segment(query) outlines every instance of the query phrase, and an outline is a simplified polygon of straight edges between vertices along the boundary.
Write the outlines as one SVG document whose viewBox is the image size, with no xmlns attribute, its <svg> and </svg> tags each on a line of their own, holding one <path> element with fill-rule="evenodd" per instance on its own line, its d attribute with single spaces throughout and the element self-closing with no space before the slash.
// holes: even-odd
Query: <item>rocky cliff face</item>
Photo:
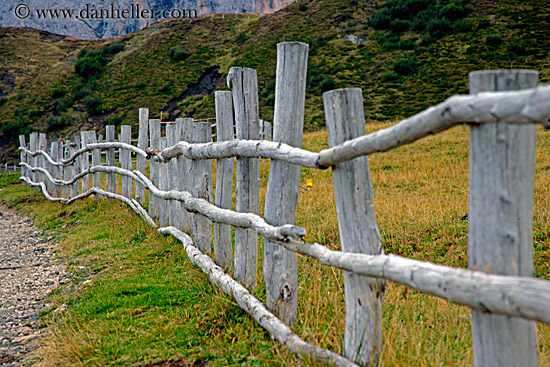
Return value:
<svg viewBox="0 0 550 367">
<path fill-rule="evenodd" d="M 0 4 L 0 27 L 30 27 L 44 30 L 54 33 L 86 39 L 105 38 L 113 37 L 133 32 L 143 28 L 154 22 L 165 19 L 191 17 L 215 13 L 259 13 L 263 14 L 275 12 L 293 2 L 295 0 L 114 0 L 110 1 L 100 0 L 89 0 L 85 2 L 76 2 L 72 0 L 28 0 L 24 2 L 20 0 L 3 0 Z"/>
</svg>

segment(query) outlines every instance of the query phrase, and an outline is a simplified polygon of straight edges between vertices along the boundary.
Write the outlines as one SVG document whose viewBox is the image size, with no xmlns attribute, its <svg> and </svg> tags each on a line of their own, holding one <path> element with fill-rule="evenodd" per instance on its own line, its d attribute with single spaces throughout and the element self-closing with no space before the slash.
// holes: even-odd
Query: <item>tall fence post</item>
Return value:
<svg viewBox="0 0 550 367">
<path fill-rule="evenodd" d="M 58 146 L 62 142 L 57 141 L 51 143 L 50 148 L 49 154 L 53 161 L 57 162 L 61 160 L 58 154 Z M 47 163 L 47 168 L 51 175 L 55 179 L 63 179 L 62 172 L 64 171 L 59 169 L 60 167 Z M 51 184 L 51 188 L 50 194 L 54 197 L 60 197 L 63 190 L 62 186 L 52 183 Z"/>
<path fill-rule="evenodd" d="M 44 133 L 39 133 L 38 151 L 39 150 L 46 151 L 47 141 L 46 134 Z M 51 186 L 49 180 L 46 179 L 46 175 L 42 172 L 38 172 L 38 181 L 40 182 L 44 182 L 49 193 L 51 194 L 52 190 L 51 191 Z M 37 166 L 38 167 L 46 169 L 46 158 L 42 155 L 38 155 Z"/>
<path fill-rule="evenodd" d="M 159 207 L 159 225 L 162 227 L 169 225 L 170 211 L 170 204 L 171 206 L 170 200 L 160 199 L 158 203 Z M 159 182 L 157 187 L 162 190 L 168 191 L 170 183 L 169 172 L 168 168 L 170 162 L 165 163 L 160 163 L 159 168 Z M 160 145 L 159 150 L 167 149 L 167 137 L 165 136 L 160 138 Z"/>
<path fill-rule="evenodd" d="M 257 75 L 255 69 L 236 67 L 232 67 L 229 72 L 227 82 L 232 91 L 234 106 L 237 139 L 259 140 L 259 114 L 257 84 Z M 258 158 L 237 158 L 236 212 L 259 213 L 259 171 L 260 163 Z M 237 280 L 243 282 L 253 289 L 256 285 L 258 241 L 258 235 L 253 229 L 235 228 L 235 275 Z"/>
<path fill-rule="evenodd" d="M 77 157 L 73 163 L 72 164 L 72 171 L 73 177 L 77 176 L 80 172 L 81 166 L 81 157 Z M 80 143 L 80 138 L 78 135 L 74 135 L 74 146 L 71 147 L 71 155 L 75 153 L 80 147 L 81 141 Z M 80 180 L 76 180 L 73 184 L 71 188 L 71 192 L 73 197 L 79 195 Z"/>
<path fill-rule="evenodd" d="M 212 161 L 208 159 L 206 160 L 192 160 L 191 168 L 192 184 L 192 196 L 203 199 L 212 203 Z M 208 254 L 212 254 L 212 224 L 211 220 L 201 214 L 195 213 L 193 216 L 193 239 L 199 249 L 203 252 Z M 193 143 L 206 143 L 211 141 L 211 125 L 208 123 L 193 123 Z"/>
<path fill-rule="evenodd" d="M 99 166 L 101 163 L 101 153 L 99 149 L 95 149 L 91 151 L 92 161 L 92 166 Z M 92 174 L 92 179 L 93 187 L 96 188 L 100 188 L 100 172 L 96 172 Z M 96 131 L 91 131 L 89 132 L 90 136 L 90 143 L 94 144 L 97 143 Z M 98 194 L 94 194 L 94 201 L 98 201 L 99 200 L 101 196 Z"/>
<path fill-rule="evenodd" d="M 150 147 L 158 150 L 160 146 L 161 127 L 159 119 L 150 119 L 149 122 L 149 127 Z M 149 203 L 148 212 L 152 218 L 159 218 L 159 198 L 155 196 L 150 193 L 149 198 Z M 158 187 L 159 181 L 159 162 L 155 162 L 154 160 L 150 160 L 150 179 L 153 184 Z"/>
<path fill-rule="evenodd" d="M 112 193 L 116 193 L 116 173 L 107 173 L 107 191 Z M 112 167 L 116 166 L 115 148 L 108 148 L 106 156 L 106 162 L 107 166 Z M 107 125 L 105 134 L 106 142 L 115 142 L 115 125 Z M 112 199 L 108 198 L 109 202 Z"/>
<path fill-rule="evenodd" d="M 85 152 L 81 154 L 81 173 L 89 169 L 90 162 L 89 161 L 89 152 Z M 81 131 L 81 144 L 82 148 L 86 147 L 90 143 L 88 131 Z M 82 194 L 89 190 L 90 184 L 89 175 L 82 176 Z"/>
<path fill-rule="evenodd" d="M 57 166 L 54 170 L 55 174 L 58 179 L 63 180 L 65 177 L 65 172 L 69 169 L 65 166 Z M 63 141 L 58 141 L 58 144 L 56 146 L 56 151 L 55 156 L 56 154 L 57 160 L 55 161 L 60 162 L 63 158 Z M 67 192 L 70 191 L 69 188 L 64 185 L 60 185 L 57 189 L 56 197 L 65 197 L 63 192 Z"/>
<path fill-rule="evenodd" d="M 471 125 L 470 144 L 469 209 L 468 249 L 469 267 L 490 270 L 490 274 L 533 276 L 534 271 L 532 247 L 532 228 L 536 130 L 536 125 L 512 125 L 504 123 Z M 531 367 L 538 366 L 537 345 L 534 322 L 508 316 L 492 315 L 472 310 L 472 325 L 474 356 L 474 366 L 494 367 L 519 366 Z M 516 90 L 535 87 L 538 82 L 538 72 L 530 70 L 490 70 L 470 73 L 470 94 L 493 91 Z"/>
<path fill-rule="evenodd" d="M 373 204 L 373 196 L 368 157 L 364 156 L 333 166 L 332 170 L 335 199 L 342 251 L 374 255 L 383 253 L 380 234 L 377 226 Z M 385 287 L 385 281 L 374 278 L 359 276 L 344 270 L 344 278 L 346 309 L 344 344 L 344 355 L 349 359 L 363 366 L 374 366 L 378 365 L 382 350 L 382 325 L 381 320 L 382 298 Z M 365 123 L 361 88 L 350 88 L 326 92 L 323 96 L 329 142 L 330 148 L 365 134 Z"/>
<path fill-rule="evenodd" d="M 179 229 L 184 229 L 183 222 L 184 222 L 183 215 L 183 210 L 182 203 L 173 199 L 170 203 L 170 213 L 169 224 Z M 172 159 L 168 164 L 170 184 L 170 190 L 179 190 L 180 181 L 183 174 L 179 170 L 181 166 L 179 161 L 176 159 Z M 168 146 L 172 146 L 177 144 L 180 141 L 182 134 L 181 130 L 183 126 L 180 124 L 175 123 L 166 125 L 166 131 Z"/>
<path fill-rule="evenodd" d="M 19 139 L 20 147 L 22 148 L 26 148 L 26 139 L 25 135 L 19 135 Z M 28 163 L 27 162 L 27 154 L 22 149 L 20 152 L 20 162 Z M 21 166 L 21 177 L 26 177 L 28 176 L 27 169 L 23 166 Z"/>
<path fill-rule="evenodd" d="M 122 176 L 121 181 L 121 187 L 122 185 L 121 194 L 129 199 L 133 199 L 133 180 L 126 176 Z M 131 152 L 127 149 L 121 149 L 120 158 L 121 168 L 132 171 L 132 161 Z M 120 140 L 122 143 L 131 144 L 131 125 L 122 125 L 121 128 Z"/>
<path fill-rule="evenodd" d="M 30 142 L 29 146 L 31 153 L 32 153 L 36 152 L 38 144 L 38 133 L 34 132 L 32 133 L 31 133 L 29 138 Z M 37 157 L 35 156 L 30 156 L 30 166 L 34 168 L 36 167 Z M 36 172 L 30 171 L 30 178 L 33 182 L 37 182 L 37 177 Z"/>
<path fill-rule="evenodd" d="M 192 192 L 193 179 L 191 173 L 192 160 L 181 156 L 177 158 L 180 166 L 179 171 L 180 172 L 179 189 L 184 191 Z M 181 140 L 189 143 L 193 142 L 193 118 L 184 118 L 182 119 L 176 119 L 176 123 L 181 134 L 180 137 Z M 183 214 L 184 223 L 183 224 L 184 228 L 183 229 L 191 233 L 193 226 L 193 215 L 185 209 L 183 203 L 181 203 Z"/>
<path fill-rule="evenodd" d="M 138 148 L 145 150 L 148 144 L 148 134 L 149 112 L 148 108 L 139 108 L 139 123 L 138 144 Z M 144 186 L 137 182 L 136 181 L 135 198 L 139 203 L 144 204 L 146 201 Z M 140 155 L 137 155 L 136 170 L 144 174 L 145 174 L 145 167 L 146 165 L 145 158 Z"/>
<path fill-rule="evenodd" d="M 304 43 L 290 42 L 277 44 L 277 61 L 273 141 L 284 143 L 296 147 L 302 147 L 306 80 L 307 71 L 308 45 Z M 263 266 L 266 289 L 266 303 L 269 309 L 275 312 L 283 322 L 290 326 L 295 326 L 297 315 L 297 293 L 298 288 L 296 254 L 264 239 L 264 262 Z M 294 224 L 299 191 L 300 177 L 300 166 L 272 159 L 266 193 L 264 216 L 266 221 L 272 225 Z"/>
<path fill-rule="evenodd" d="M 215 94 L 215 101 L 217 132 L 217 142 L 233 140 L 234 136 L 234 124 L 232 98 L 231 92 L 227 91 L 217 91 Z M 217 159 L 215 205 L 221 208 L 230 209 L 232 205 L 233 179 L 235 158 Z M 233 263 L 233 250 L 231 230 L 231 226 L 219 223 L 214 223 L 214 241 L 215 261 L 221 267 L 227 269 L 232 269 Z"/>
<path fill-rule="evenodd" d="M 57 163 L 61 161 L 64 156 L 65 160 L 71 156 L 70 141 L 64 142 L 60 141 L 52 144 L 56 144 L 55 145 L 57 160 L 56 158 Z M 65 166 L 61 166 L 55 167 L 58 177 L 63 180 L 68 181 L 72 179 L 72 167 L 69 165 Z M 56 194 L 60 196 L 62 190 L 64 199 L 71 199 L 72 189 L 70 186 L 60 185 L 59 184 L 58 189 Z"/>
</svg>

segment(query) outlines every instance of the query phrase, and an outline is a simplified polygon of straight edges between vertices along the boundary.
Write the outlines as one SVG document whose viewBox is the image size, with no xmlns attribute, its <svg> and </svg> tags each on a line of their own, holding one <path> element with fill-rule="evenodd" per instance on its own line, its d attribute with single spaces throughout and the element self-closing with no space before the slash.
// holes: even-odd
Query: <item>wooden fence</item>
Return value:
<svg viewBox="0 0 550 367">
<path fill-rule="evenodd" d="M 455 96 L 393 126 L 366 136 L 361 89 L 339 89 L 323 94 L 330 148 L 317 153 L 301 149 L 303 125 L 308 45 L 301 43 L 278 44 L 273 141 L 260 140 L 256 70 L 232 67 L 227 78 L 230 91 L 215 92 L 217 141 L 212 143 L 211 125 L 181 118 L 166 127 L 166 136 L 162 136 L 160 120 L 149 119 L 147 109 L 140 109 L 138 145 L 131 145 L 131 126 L 122 126 L 117 140 L 114 126 L 106 126 L 105 141 L 98 142 L 94 131 L 84 131 L 70 143 L 48 142 L 44 133 L 20 137 L 22 180 L 32 186 L 40 187 L 47 199 L 68 203 L 91 195 L 122 200 L 162 233 L 172 235 L 183 243 L 188 255 L 222 290 L 229 294 L 279 341 L 297 354 L 338 366 L 379 365 L 382 345 L 381 311 L 386 280 L 394 281 L 472 309 L 474 366 L 537 366 L 537 352 L 534 321 L 550 323 L 550 281 L 533 278 L 532 234 L 535 130 L 536 122 L 550 128 L 550 86 L 538 86 L 538 72 L 521 70 L 483 71 L 470 73 L 471 96 Z M 374 214 L 368 155 L 407 144 L 461 123 L 468 123 L 471 128 L 469 216 L 469 269 L 453 268 L 385 254 Z M 314 257 L 324 264 L 344 270 L 346 313 L 343 357 L 303 341 L 290 330 L 297 320 L 297 278 L 296 253 Z M 342 251 L 332 251 L 323 246 L 300 241 L 307 231 L 294 225 L 301 166 L 332 170 Z M 264 237 L 264 271 L 267 307 L 253 297 L 243 285 L 253 288 L 257 282 L 258 234 Z M 259 157 L 272 158 L 265 200 L 265 218 L 259 217 Z M 231 210 L 232 186 L 236 164 L 236 210 Z M 212 182 L 212 159 L 217 159 L 215 199 Z M 231 226 L 236 228 L 234 251 L 231 239 Z M 107 173 L 107 181 L 102 187 L 99 172 Z M 145 160 L 150 158 L 149 177 L 145 175 Z M 131 161 L 131 152 L 137 155 L 136 168 Z M 120 194 L 114 188 L 120 175 Z M 101 150 L 106 152 L 105 165 L 101 160 Z M 223 271 L 234 272 L 236 281 Z"/>
</svg>

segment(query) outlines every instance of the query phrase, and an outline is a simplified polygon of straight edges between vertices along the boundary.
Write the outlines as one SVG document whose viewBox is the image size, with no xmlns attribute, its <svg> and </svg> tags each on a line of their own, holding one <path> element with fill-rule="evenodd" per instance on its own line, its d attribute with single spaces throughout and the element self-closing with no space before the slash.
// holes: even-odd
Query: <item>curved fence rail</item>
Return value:
<svg viewBox="0 0 550 367">
<path fill-rule="evenodd" d="M 476 148 L 472 146 L 470 171 L 484 169 L 499 182 L 504 178 L 510 185 L 497 189 L 498 199 L 477 194 L 477 178 L 470 178 L 470 198 L 475 197 L 481 202 L 470 203 L 469 217 L 479 218 L 478 210 L 488 201 L 507 200 L 506 239 L 512 238 L 511 247 L 522 257 L 507 257 L 516 264 L 501 264 L 499 259 L 470 260 L 470 269 L 458 269 L 384 254 L 372 205 L 372 190 L 367 155 L 392 149 L 464 122 L 472 125 L 472 145 L 481 144 L 490 151 L 497 166 L 500 159 L 515 160 L 509 149 L 534 150 L 534 141 L 530 136 L 534 122 L 550 128 L 550 86 L 536 86 L 537 73 L 523 71 L 473 73 L 471 84 L 482 83 L 476 77 L 498 86 L 501 81 L 510 89 L 531 88 L 526 90 L 489 93 L 482 89 L 470 96 L 457 96 L 386 129 L 365 136 L 361 91 L 357 89 L 344 89 L 324 93 L 330 148 L 317 153 L 301 149 L 307 44 L 283 43 L 278 46 L 277 78 L 273 141 L 256 140 L 258 117 L 256 73 L 252 69 L 232 68 L 230 74 L 232 92 L 216 92 L 217 143 L 211 142 L 211 125 L 178 118 L 162 138 L 160 120 L 148 120 L 148 110 L 140 109 L 139 148 L 130 144 L 130 126 L 124 126 L 118 142 L 114 141 L 114 127 L 107 127 L 106 141 L 96 142 L 95 132 L 83 132 L 71 142 L 47 142 L 45 135 L 32 133 L 27 146 L 25 136 L 20 137 L 22 180 L 29 185 L 39 187 L 48 199 L 68 203 L 91 195 L 123 201 L 160 232 L 172 235 L 183 243 L 190 259 L 276 338 L 294 352 L 316 360 L 342 366 L 378 364 L 381 351 L 381 303 L 387 279 L 452 302 L 468 306 L 481 315 L 474 333 L 474 361 L 485 360 L 503 347 L 510 348 L 516 338 L 529 338 L 534 328 L 532 320 L 550 324 L 550 282 L 532 277 L 531 240 L 524 234 L 532 224 L 532 199 L 525 204 L 505 190 L 520 191 L 525 198 L 533 195 L 531 166 L 535 155 L 519 155 L 520 163 L 506 165 L 504 173 L 486 166 L 479 168 Z M 344 270 L 346 294 L 345 358 L 306 343 L 290 331 L 296 320 L 297 288 L 296 252 L 315 258 L 324 264 Z M 345 230 L 341 233 L 342 251 L 332 251 L 321 245 L 299 242 L 307 231 L 294 225 L 300 166 L 324 169 L 332 166 L 339 228 L 363 228 L 363 231 Z M 487 324 L 483 316 L 506 315 L 524 319 L 525 327 L 516 337 L 505 337 L 504 346 L 486 342 L 483 332 L 519 333 L 498 321 Z M 253 288 L 256 283 L 258 234 L 264 236 L 264 270 L 267 293 L 267 309 L 238 282 Z M 265 219 L 258 215 L 259 170 L 255 169 L 259 157 L 272 159 L 266 199 Z M 484 242 L 470 232 L 469 251 L 501 252 L 503 237 L 486 237 Z M 476 135 L 483 124 L 499 126 L 498 141 L 478 142 Z M 237 210 L 231 210 L 231 198 L 235 161 L 237 168 Z M 133 169 L 131 154 L 150 159 L 149 178 L 142 163 Z M 230 236 L 223 225 L 243 229 L 236 238 L 234 257 Z M 213 195 L 211 159 L 218 159 L 215 205 Z M 536 344 L 522 347 L 521 356 L 536 354 Z M 121 177 L 121 194 L 115 192 L 114 175 Z M 521 134 L 515 132 L 502 138 L 502 129 L 519 128 Z M 511 223 L 521 222 L 520 234 L 511 233 Z M 107 175 L 107 188 L 101 188 L 100 172 Z M 107 150 L 107 166 L 101 162 L 101 150 Z M 236 281 L 224 273 L 221 267 L 236 274 Z M 525 132 L 527 137 L 511 141 Z M 120 167 L 115 166 L 117 149 Z M 513 359 L 510 365 L 524 363 Z M 498 215 L 502 208 L 492 207 Z M 215 228 L 212 242 L 212 220 Z M 369 342 L 362 342 L 367 333 Z"/>
</svg>

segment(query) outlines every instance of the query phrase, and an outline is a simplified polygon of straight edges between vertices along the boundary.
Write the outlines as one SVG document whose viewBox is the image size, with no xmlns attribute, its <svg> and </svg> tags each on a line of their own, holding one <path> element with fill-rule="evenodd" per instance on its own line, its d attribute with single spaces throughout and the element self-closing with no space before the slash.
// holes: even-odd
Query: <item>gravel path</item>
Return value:
<svg viewBox="0 0 550 367">
<path fill-rule="evenodd" d="M 38 319 L 40 311 L 45 307 L 43 302 L 44 298 L 50 291 L 59 286 L 59 281 L 63 279 L 65 275 L 64 266 L 54 259 L 54 252 L 56 248 L 51 238 L 45 238 L 42 230 L 37 229 L 30 219 L 22 217 L 12 210 L 0 207 L 0 367 L 10 367 L 21 366 L 26 353 L 38 347 L 37 342 L 44 330 L 38 328 Z"/>
</svg>

